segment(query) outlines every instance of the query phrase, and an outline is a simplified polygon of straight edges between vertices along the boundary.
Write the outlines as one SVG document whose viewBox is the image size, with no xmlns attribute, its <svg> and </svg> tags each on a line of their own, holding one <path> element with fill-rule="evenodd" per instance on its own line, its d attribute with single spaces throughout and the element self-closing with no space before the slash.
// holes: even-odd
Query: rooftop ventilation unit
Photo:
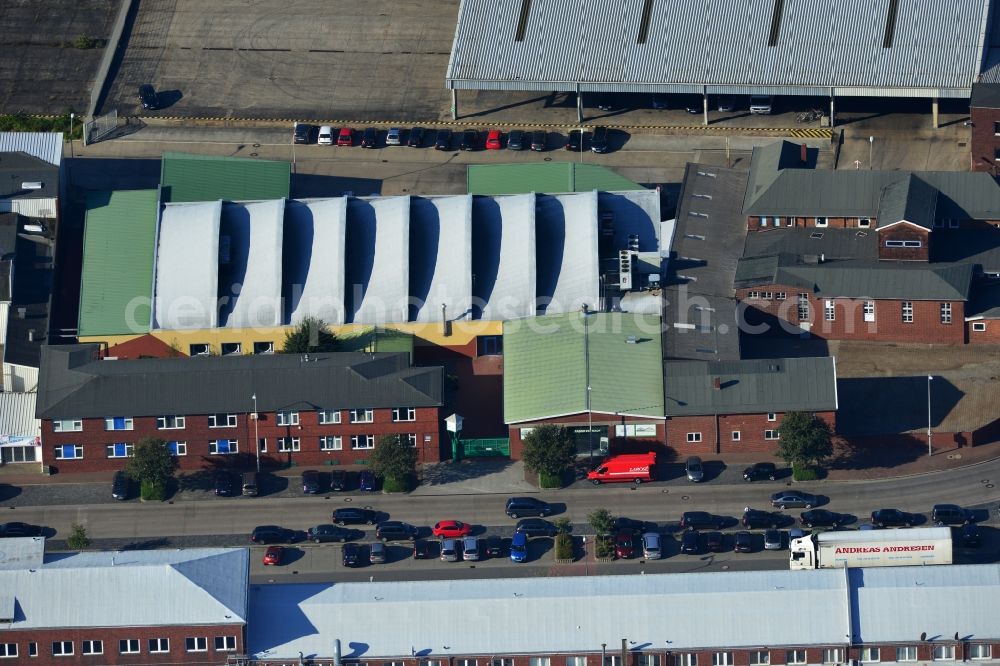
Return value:
<svg viewBox="0 0 1000 666">
<path fill-rule="evenodd" d="M 782 18 L 784 0 L 775 0 L 774 2 L 768 42 L 768 47 L 773 47 L 777 45 L 779 39 L 781 22 Z"/>
<path fill-rule="evenodd" d="M 641 14 L 639 31 L 637 39 L 637 44 L 645 44 L 647 41 L 649 29 L 651 21 L 651 17 L 653 6 L 653 0 L 644 0 Z"/>
<path fill-rule="evenodd" d="M 522 0 L 520 13 L 516 29 L 515 41 L 522 42 L 525 36 L 531 5 L 531 0 Z"/>
<path fill-rule="evenodd" d="M 39 181 L 33 182 L 23 182 L 20 187 L 24 190 L 39 190 L 43 188 L 43 183 Z"/>
<path fill-rule="evenodd" d="M 624 291 L 631 291 L 633 288 L 633 272 L 635 267 L 633 259 L 633 254 L 628 250 L 619 250 L 619 288 Z"/>
</svg>

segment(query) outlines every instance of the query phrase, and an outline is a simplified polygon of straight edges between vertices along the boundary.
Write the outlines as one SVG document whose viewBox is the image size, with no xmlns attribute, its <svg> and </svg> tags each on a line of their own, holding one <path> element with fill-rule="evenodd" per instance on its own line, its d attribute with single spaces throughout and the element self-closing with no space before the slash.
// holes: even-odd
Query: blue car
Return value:
<svg viewBox="0 0 1000 666">
<path fill-rule="evenodd" d="M 512 539 L 510 549 L 510 557 L 513 562 L 519 563 L 526 562 L 528 555 L 528 536 L 522 532 L 515 532 Z"/>
<path fill-rule="evenodd" d="M 364 491 L 375 491 L 375 476 L 371 471 L 366 469 L 359 472 L 359 490 Z"/>
</svg>

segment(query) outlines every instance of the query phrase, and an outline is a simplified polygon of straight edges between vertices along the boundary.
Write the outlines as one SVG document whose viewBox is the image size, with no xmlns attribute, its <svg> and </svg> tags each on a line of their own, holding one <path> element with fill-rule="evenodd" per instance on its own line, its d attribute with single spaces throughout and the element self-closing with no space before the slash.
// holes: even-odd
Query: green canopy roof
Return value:
<svg viewBox="0 0 1000 666">
<path fill-rule="evenodd" d="M 468 193 L 475 195 L 493 195 L 535 193 L 562 193 L 592 191 L 626 191 L 647 189 L 634 182 L 619 175 L 606 167 L 575 162 L 553 162 L 549 163 L 474 165 L 467 166 Z"/>
<path fill-rule="evenodd" d="M 168 152 L 163 154 L 161 164 L 161 177 L 162 199 L 164 203 L 190 202 L 263 200 L 288 198 L 290 191 L 290 165 L 286 162 L 241 158 L 196 155 Z"/>
</svg>

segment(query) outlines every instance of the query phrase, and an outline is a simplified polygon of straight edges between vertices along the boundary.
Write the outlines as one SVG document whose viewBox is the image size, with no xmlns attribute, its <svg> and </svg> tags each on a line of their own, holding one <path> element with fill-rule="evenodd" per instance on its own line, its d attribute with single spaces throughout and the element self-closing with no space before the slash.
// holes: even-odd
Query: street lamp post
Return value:
<svg viewBox="0 0 1000 666">
<path fill-rule="evenodd" d="M 873 169 L 873 147 L 874 137 L 869 135 L 869 142 L 870 146 L 869 155 L 869 170 Z"/>
<path fill-rule="evenodd" d="M 73 137 L 73 133 L 74 119 L 75 115 L 72 111 L 69 115 L 70 117 L 70 126 L 69 137 L 71 152 L 71 158 L 74 157 Z"/>
<path fill-rule="evenodd" d="M 591 390 L 592 392 L 590 373 L 589 350 L 589 330 L 588 326 L 589 312 L 588 304 L 582 305 L 582 311 L 585 339 L 585 351 L 586 401 L 586 407 L 588 415 L 588 437 L 590 452 L 590 462 L 593 464 L 594 453 L 591 402 Z"/>
<path fill-rule="evenodd" d="M 928 456 L 932 456 L 932 421 L 931 398 L 931 383 L 933 379 L 933 375 L 927 375 L 927 438 L 928 446 Z"/>
<path fill-rule="evenodd" d="M 257 397 L 255 392 L 252 397 L 254 408 L 253 416 L 254 424 L 256 459 L 256 469 L 259 474 L 260 471 L 260 452 L 259 429 L 258 423 L 259 421 L 259 415 L 257 409 Z"/>
</svg>

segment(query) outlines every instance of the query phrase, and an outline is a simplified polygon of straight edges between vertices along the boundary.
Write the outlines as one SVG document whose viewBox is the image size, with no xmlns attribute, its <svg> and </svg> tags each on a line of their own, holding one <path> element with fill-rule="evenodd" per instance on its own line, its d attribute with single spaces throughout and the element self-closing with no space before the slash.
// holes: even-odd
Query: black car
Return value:
<svg viewBox="0 0 1000 666">
<path fill-rule="evenodd" d="M 306 533 L 306 538 L 316 543 L 325 542 L 346 542 L 359 536 L 359 532 L 356 530 L 347 529 L 330 524 L 321 524 L 308 529 Z"/>
<path fill-rule="evenodd" d="M 532 497 L 511 497 L 506 501 L 505 511 L 507 516 L 515 519 L 526 516 L 546 517 L 552 513 L 552 508 L 548 503 Z"/>
<path fill-rule="evenodd" d="M 361 142 L 361 148 L 368 148 L 372 149 L 377 148 L 378 136 L 379 132 L 377 128 L 368 127 L 364 130 Z"/>
<path fill-rule="evenodd" d="M 435 150 L 450 150 L 452 139 L 452 129 L 439 129 L 436 135 L 435 142 Z"/>
<path fill-rule="evenodd" d="M 591 152 L 601 154 L 608 152 L 609 148 L 608 140 L 609 132 L 608 128 L 603 126 L 598 126 L 593 129 L 591 140 Z"/>
<path fill-rule="evenodd" d="M 313 125 L 305 123 L 295 123 L 293 134 L 293 144 L 307 144 L 311 143 L 311 134 L 314 128 Z"/>
<path fill-rule="evenodd" d="M 346 470 L 339 469 L 331 470 L 330 477 L 330 487 L 331 491 L 344 491 L 348 489 L 349 485 L 349 476 Z"/>
<path fill-rule="evenodd" d="M 756 463 L 744 470 L 743 475 L 744 480 L 748 482 L 764 479 L 774 481 L 776 478 L 776 464 L 768 462 Z"/>
<path fill-rule="evenodd" d="M 504 545 L 504 541 L 500 536 L 492 535 L 485 539 L 485 546 L 484 550 L 487 556 L 490 557 L 502 558 L 505 552 Z"/>
<path fill-rule="evenodd" d="M 425 129 L 421 127 L 414 127 L 409 130 L 407 145 L 410 147 L 418 148 L 423 146 L 425 131 Z"/>
<path fill-rule="evenodd" d="M 284 528 L 276 526 L 258 526 L 253 531 L 250 537 L 251 542 L 258 544 L 285 543 L 293 543 L 299 540 L 299 533 L 294 530 Z"/>
<path fill-rule="evenodd" d="M 532 151 L 541 152 L 546 150 L 547 133 L 542 130 L 532 131 L 530 147 Z"/>
<path fill-rule="evenodd" d="M 354 567 L 359 565 L 362 561 L 363 547 L 356 543 L 345 543 L 342 549 L 342 562 L 344 567 Z"/>
<path fill-rule="evenodd" d="M 705 534 L 707 551 L 712 552 L 723 552 L 725 549 L 725 542 L 723 534 L 717 531 L 712 531 Z"/>
<path fill-rule="evenodd" d="M 507 150 L 515 150 L 519 151 L 524 149 L 525 136 L 525 132 L 521 130 L 511 130 L 508 135 Z"/>
<path fill-rule="evenodd" d="M 315 470 L 305 470 L 302 474 L 302 489 L 304 494 L 317 494 L 321 492 L 321 481 L 319 472 Z"/>
<path fill-rule="evenodd" d="M 725 525 L 727 521 L 725 517 L 714 515 L 707 512 L 697 511 L 683 512 L 680 522 L 680 528 L 688 530 L 711 529 L 722 529 Z"/>
<path fill-rule="evenodd" d="M 800 521 L 803 527 L 811 528 L 816 527 L 838 527 L 843 525 L 850 521 L 851 517 L 847 515 L 838 513 L 823 509 L 814 509 L 800 513 Z"/>
<path fill-rule="evenodd" d="M 558 531 L 554 524 L 549 521 L 539 518 L 530 518 L 520 520 L 515 527 L 515 531 L 522 532 L 529 537 L 554 537 Z"/>
<path fill-rule="evenodd" d="M 701 540 L 699 532 L 685 532 L 682 537 L 680 549 L 680 552 L 686 554 L 696 554 L 700 552 L 701 548 Z"/>
<path fill-rule="evenodd" d="M 978 548 L 982 546 L 982 541 L 979 526 L 973 523 L 963 525 L 961 532 L 961 543 L 962 547 L 971 548 Z"/>
<path fill-rule="evenodd" d="M 617 517 L 614 521 L 613 525 L 615 531 L 629 531 L 637 533 L 655 532 L 659 532 L 659 526 L 654 522 L 636 520 L 624 517 Z"/>
<path fill-rule="evenodd" d="M 413 559 L 432 559 L 436 557 L 435 547 L 433 543 L 428 541 L 418 540 L 413 543 L 413 549 L 412 551 Z"/>
<path fill-rule="evenodd" d="M 741 531 L 734 534 L 734 552 L 752 552 L 752 536 L 750 532 Z"/>
<path fill-rule="evenodd" d="M 346 507 L 337 509 L 333 512 L 332 521 L 338 525 L 357 524 L 366 524 L 373 525 L 378 522 L 379 515 L 376 511 L 360 508 Z"/>
<path fill-rule="evenodd" d="M 478 150 L 479 142 L 479 133 L 476 129 L 465 129 L 462 135 L 460 149 L 464 151 L 473 151 Z"/>
<path fill-rule="evenodd" d="M 597 98 L 597 108 L 601 110 L 608 111 L 613 110 L 615 107 L 614 100 L 610 94 L 599 94 Z"/>
<path fill-rule="evenodd" d="M 773 507 L 782 509 L 799 507 L 809 509 L 815 506 L 819 503 L 818 498 L 814 495 L 800 491 L 788 490 L 775 493 L 771 496 L 771 503 Z"/>
<path fill-rule="evenodd" d="M 230 472 L 226 470 L 217 470 L 214 475 L 214 494 L 221 497 L 229 497 L 240 494 L 241 490 L 237 486 L 237 481 L 234 475 Z"/>
<path fill-rule="evenodd" d="M 584 133 L 582 129 L 574 129 L 569 131 L 565 145 L 565 149 L 578 152 L 582 150 L 584 138 Z"/>
<path fill-rule="evenodd" d="M 658 110 L 663 110 L 669 108 L 669 101 L 667 95 L 663 94 L 653 94 L 651 104 L 652 108 Z"/>
<path fill-rule="evenodd" d="M 38 526 L 21 522 L 9 522 L 0 525 L 0 538 L 31 537 L 35 537 L 42 536 L 42 528 Z"/>
<path fill-rule="evenodd" d="M 906 527 L 913 526 L 916 522 L 916 515 L 896 509 L 880 509 L 872 512 L 871 517 L 871 522 L 876 528 L 899 527 Z"/>
<path fill-rule="evenodd" d="M 418 528 L 410 524 L 399 521 L 386 521 L 378 524 L 376 531 L 376 537 L 384 541 L 393 541 L 408 540 L 412 541 L 416 539 L 419 532 Z"/>
<path fill-rule="evenodd" d="M 934 524 L 939 526 L 948 525 L 959 525 L 974 522 L 974 516 L 973 512 L 953 504 L 938 504 L 933 507 L 931 520 Z"/>
<path fill-rule="evenodd" d="M 113 477 L 112 490 L 112 497 L 117 500 L 124 500 L 128 499 L 129 493 L 129 480 L 124 471 L 117 471 Z"/>
<path fill-rule="evenodd" d="M 768 528 L 776 528 L 781 524 L 783 517 L 779 514 L 775 514 L 767 511 L 752 509 L 746 509 L 743 514 L 740 523 L 745 529 Z"/>
<path fill-rule="evenodd" d="M 154 88 L 151 84 L 141 84 L 138 89 L 138 98 L 143 109 L 155 110 L 159 108 L 159 101 L 158 96 Z"/>
</svg>

